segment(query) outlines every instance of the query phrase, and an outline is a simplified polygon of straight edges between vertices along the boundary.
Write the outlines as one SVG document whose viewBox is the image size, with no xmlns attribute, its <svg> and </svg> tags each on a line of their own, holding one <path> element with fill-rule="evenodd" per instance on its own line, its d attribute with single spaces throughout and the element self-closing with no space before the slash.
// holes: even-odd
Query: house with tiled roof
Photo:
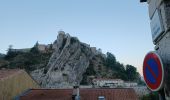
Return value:
<svg viewBox="0 0 170 100">
<path fill-rule="evenodd" d="M 33 88 L 39 88 L 39 85 L 27 74 L 24 70 L 16 69 L 3 69 L 1 70 L 0 71 L 0 100 L 11 100 L 15 98 L 15 96 L 19 95 L 20 94 L 28 89 Z"/>
<path fill-rule="evenodd" d="M 138 100 L 138 98 L 134 90 L 130 88 L 119 88 L 115 89 L 107 88 L 106 89 L 102 88 L 98 89 L 94 88 L 88 89 L 76 88 L 78 89 L 31 89 L 28 91 L 22 94 L 18 97 L 18 100 Z"/>
<path fill-rule="evenodd" d="M 93 81 L 92 81 L 95 87 L 123 87 L 124 85 L 124 81 L 120 79 L 108 79 L 100 78 L 96 78 L 98 79 L 93 79 Z"/>
<path fill-rule="evenodd" d="M 111 88 L 122 87 L 127 87 L 125 88 L 133 87 L 137 87 L 138 86 L 137 82 L 124 81 L 120 79 L 114 79 L 100 78 L 96 78 L 98 79 L 94 79 L 92 80 L 94 87 L 107 87 Z"/>
</svg>

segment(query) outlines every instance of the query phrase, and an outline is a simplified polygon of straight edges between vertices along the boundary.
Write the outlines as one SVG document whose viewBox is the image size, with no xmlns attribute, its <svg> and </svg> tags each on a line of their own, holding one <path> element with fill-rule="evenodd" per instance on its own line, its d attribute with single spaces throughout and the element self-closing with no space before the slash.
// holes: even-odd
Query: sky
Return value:
<svg viewBox="0 0 170 100">
<path fill-rule="evenodd" d="M 37 40 L 39 43 L 46 44 L 53 43 L 57 39 L 58 31 L 62 30 L 68 33 L 72 36 L 78 37 L 80 41 L 84 42 L 91 45 L 93 47 L 101 48 L 103 53 L 110 52 L 114 54 L 119 62 L 125 65 L 130 64 L 136 67 L 142 76 L 142 66 L 144 57 L 148 51 L 154 51 L 154 47 L 151 36 L 149 16 L 148 13 L 147 4 L 138 2 L 141 0 L 77 0 L 0 0 L 0 53 L 5 53 L 9 46 L 9 45 L 13 45 L 13 48 L 28 48 L 33 47 Z"/>
</svg>

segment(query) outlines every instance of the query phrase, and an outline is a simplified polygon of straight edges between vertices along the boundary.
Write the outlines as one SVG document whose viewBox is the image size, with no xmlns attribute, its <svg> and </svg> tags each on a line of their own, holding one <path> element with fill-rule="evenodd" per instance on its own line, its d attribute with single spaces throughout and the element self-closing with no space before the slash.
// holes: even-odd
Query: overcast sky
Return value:
<svg viewBox="0 0 170 100">
<path fill-rule="evenodd" d="M 138 69 L 141 74 L 142 65 L 144 57 L 146 53 L 153 50 L 154 46 L 152 42 L 148 13 L 147 4 L 138 2 L 141 0 L 77 0 L 0 0 L 0 52 L 5 54 L 9 45 L 13 45 L 14 48 L 27 48 L 31 47 L 38 41 L 43 44 L 53 43 L 53 42 L 57 37 L 58 31 L 61 30 L 65 31 L 66 33 L 70 33 L 70 35 L 78 37 L 81 41 L 89 44 L 94 47 L 101 48 L 104 53 L 108 52 L 112 52 L 116 57 L 118 61 L 125 64 L 129 64 L 133 65 L 138 68 Z"/>
</svg>

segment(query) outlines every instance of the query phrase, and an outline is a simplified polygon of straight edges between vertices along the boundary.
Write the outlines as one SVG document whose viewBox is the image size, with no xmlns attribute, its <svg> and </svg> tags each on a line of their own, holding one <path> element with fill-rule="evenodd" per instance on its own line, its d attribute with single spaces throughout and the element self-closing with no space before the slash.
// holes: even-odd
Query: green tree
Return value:
<svg viewBox="0 0 170 100">
<path fill-rule="evenodd" d="M 34 47 L 32 48 L 31 48 L 30 52 L 35 54 L 39 54 L 40 53 L 38 49 L 36 48 L 38 47 Z"/>
<path fill-rule="evenodd" d="M 95 76 L 96 74 L 95 70 L 94 69 L 94 64 L 93 66 L 92 62 L 90 62 L 89 66 L 86 70 L 86 71 L 83 75 L 83 79 L 82 79 L 80 84 L 83 85 L 88 85 L 90 83 L 88 79 L 86 78 L 89 76 Z"/>
<path fill-rule="evenodd" d="M 128 80 L 127 79 L 126 71 L 124 65 L 118 62 L 116 64 L 117 67 L 116 68 L 117 73 L 119 77 L 120 78 L 124 80 Z"/>
<path fill-rule="evenodd" d="M 134 66 L 130 65 L 126 65 L 126 72 L 128 79 L 128 81 L 134 81 L 139 79 L 139 73 L 138 73 L 136 68 Z"/>
<path fill-rule="evenodd" d="M 116 58 L 112 53 L 108 52 L 107 51 L 106 58 L 105 65 L 112 70 L 113 76 L 113 78 L 119 78 L 125 80 L 127 80 L 127 77 L 124 65 L 120 63 L 117 61 L 116 62 Z"/>
<path fill-rule="evenodd" d="M 106 62 L 106 66 L 112 69 L 114 69 L 114 68 L 116 64 L 116 59 L 114 55 L 112 53 L 108 52 L 107 51 L 106 57 L 107 55 Z"/>
<path fill-rule="evenodd" d="M 13 47 L 13 45 L 9 45 L 9 47 L 7 51 L 8 51 L 6 57 L 5 55 L 5 60 L 9 60 L 13 58 L 18 55 L 18 52 L 16 52 L 12 51 Z"/>
<path fill-rule="evenodd" d="M 141 100 L 159 100 L 159 94 L 156 92 L 151 92 L 151 93 L 142 97 Z"/>
</svg>

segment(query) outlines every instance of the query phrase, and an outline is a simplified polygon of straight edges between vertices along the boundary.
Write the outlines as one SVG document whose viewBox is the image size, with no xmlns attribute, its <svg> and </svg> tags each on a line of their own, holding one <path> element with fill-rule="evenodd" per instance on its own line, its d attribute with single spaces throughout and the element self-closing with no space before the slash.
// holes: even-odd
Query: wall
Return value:
<svg viewBox="0 0 170 100">
<path fill-rule="evenodd" d="M 162 19 L 163 25 L 165 29 L 165 31 L 163 35 L 161 36 L 156 44 L 155 49 L 160 56 L 163 62 L 165 74 L 165 79 L 164 83 L 165 82 L 164 86 L 166 91 L 166 94 L 170 96 L 170 1 L 168 0 L 166 0 L 162 2 L 158 9 L 160 10 Z"/>
<path fill-rule="evenodd" d="M 22 71 L 10 77 L 0 80 L 0 100 L 10 100 L 12 99 L 23 92 L 30 88 L 37 88 L 39 87 L 35 81 L 33 80 L 32 79 L 25 71 Z"/>
</svg>

